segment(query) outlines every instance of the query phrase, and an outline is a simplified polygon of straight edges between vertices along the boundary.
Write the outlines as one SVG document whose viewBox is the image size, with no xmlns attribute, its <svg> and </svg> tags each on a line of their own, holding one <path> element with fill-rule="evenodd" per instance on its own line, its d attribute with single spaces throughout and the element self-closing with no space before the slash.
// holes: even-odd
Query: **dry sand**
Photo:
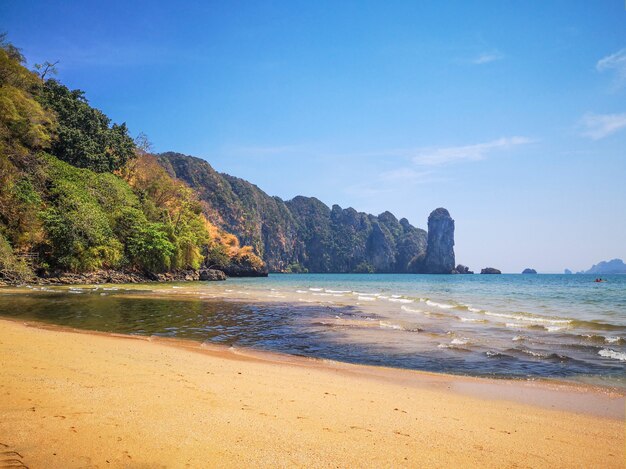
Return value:
<svg viewBox="0 0 626 469">
<path fill-rule="evenodd" d="M 29 326 L 0 319 L 0 466 L 40 468 L 102 467 L 594 467 L 625 467 L 624 396 L 568 386 L 485 380 L 293 358 L 275 355 L 208 348 L 186 342 L 142 339 Z"/>
</svg>

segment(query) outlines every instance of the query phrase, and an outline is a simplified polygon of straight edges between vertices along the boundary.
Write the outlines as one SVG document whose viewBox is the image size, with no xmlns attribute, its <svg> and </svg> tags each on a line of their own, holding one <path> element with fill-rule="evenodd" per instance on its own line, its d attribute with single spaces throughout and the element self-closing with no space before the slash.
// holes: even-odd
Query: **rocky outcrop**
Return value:
<svg viewBox="0 0 626 469">
<path fill-rule="evenodd" d="M 481 274 L 501 274 L 501 271 L 498 269 L 491 267 L 487 267 L 481 270 Z"/>
<path fill-rule="evenodd" d="M 522 274 L 537 274 L 537 271 L 535 269 L 529 268 L 527 268 L 522 271 Z"/>
<path fill-rule="evenodd" d="M 453 273 L 460 274 L 474 274 L 474 272 L 468 269 L 470 268 L 464 265 L 460 264 L 458 265 L 457 265 L 453 272 Z"/>
<path fill-rule="evenodd" d="M 569 269 L 565 268 L 567 269 L 564 269 L 564 274 L 570 275 L 574 273 Z"/>
<path fill-rule="evenodd" d="M 215 269 L 202 269 L 198 271 L 199 279 L 201 281 L 222 281 L 227 279 L 226 275 L 223 271 Z"/>
<path fill-rule="evenodd" d="M 220 270 L 223 270 L 226 275 L 230 277 L 267 277 L 269 273 L 265 264 L 259 265 L 252 262 L 249 257 L 245 256 L 237 259 L 232 259 L 228 265 L 224 267 L 220 267 Z"/>
<path fill-rule="evenodd" d="M 443 274 L 451 274 L 455 269 L 454 238 L 454 222 L 449 213 L 445 208 L 438 208 L 430 214 L 428 221 L 428 238 L 426 252 L 420 271 L 424 273 Z"/>
<path fill-rule="evenodd" d="M 98 284 L 126 284 L 152 282 L 177 282 L 207 280 L 209 281 L 218 280 L 226 280 L 226 275 L 221 270 L 205 269 L 197 270 L 188 269 L 158 274 L 146 272 L 131 272 L 111 270 L 99 270 L 86 273 L 50 272 L 39 271 L 37 276 L 32 277 L 26 281 L 14 282 L 5 282 L 5 284 L 18 284 L 63 285 Z"/>
</svg>

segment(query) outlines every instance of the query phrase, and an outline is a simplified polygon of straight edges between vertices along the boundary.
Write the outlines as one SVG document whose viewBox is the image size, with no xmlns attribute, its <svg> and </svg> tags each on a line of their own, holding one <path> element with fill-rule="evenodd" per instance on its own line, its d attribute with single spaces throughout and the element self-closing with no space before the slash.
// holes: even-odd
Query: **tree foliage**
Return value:
<svg viewBox="0 0 626 469">
<path fill-rule="evenodd" d="M 133 139 L 128 135 L 128 130 L 125 123 L 111 125 L 110 119 L 101 111 L 90 106 L 82 90 L 71 90 L 56 80 L 50 79 L 43 84 L 41 102 L 55 112 L 58 120 L 57 138 L 52 143 L 50 151 L 54 156 L 75 166 L 90 169 L 97 172 L 110 172 L 120 169 L 127 161 L 133 157 L 135 148 Z"/>
</svg>

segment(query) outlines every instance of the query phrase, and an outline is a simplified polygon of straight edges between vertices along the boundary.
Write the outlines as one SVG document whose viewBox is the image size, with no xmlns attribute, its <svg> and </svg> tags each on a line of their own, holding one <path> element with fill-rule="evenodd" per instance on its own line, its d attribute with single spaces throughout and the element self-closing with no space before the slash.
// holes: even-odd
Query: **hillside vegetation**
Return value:
<svg viewBox="0 0 626 469">
<path fill-rule="evenodd" d="M 125 125 L 112 123 L 104 113 L 90 106 L 82 91 L 70 89 L 55 79 L 47 79 L 25 68 L 22 53 L 2 37 L 0 51 L 0 277 L 14 281 L 32 276 L 35 267 L 41 276 L 60 271 L 87 272 L 99 269 L 117 269 L 156 273 L 184 269 L 197 269 L 204 265 L 240 271 L 246 268 L 263 269 L 263 264 L 250 247 L 240 247 L 237 237 L 210 223 L 205 215 L 205 205 L 185 183 L 170 176 L 151 155 L 137 148 Z"/>
</svg>

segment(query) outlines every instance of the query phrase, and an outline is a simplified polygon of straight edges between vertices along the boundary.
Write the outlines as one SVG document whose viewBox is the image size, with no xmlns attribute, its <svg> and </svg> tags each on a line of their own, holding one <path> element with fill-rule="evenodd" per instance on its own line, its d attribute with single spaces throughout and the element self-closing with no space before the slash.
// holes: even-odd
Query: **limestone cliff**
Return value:
<svg viewBox="0 0 626 469">
<path fill-rule="evenodd" d="M 451 273 L 454 268 L 454 223 L 446 209 L 436 209 L 429 218 L 429 233 L 413 226 L 404 218 L 399 220 L 389 211 L 376 216 L 336 205 L 331 208 L 315 198 L 298 196 L 288 201 L 270 196 L 254 185 L 242 179 L 216 172 L 205 160 L 171 152 L 158 155 L 159 162 L 172 175 L 184 181 L 193 188 L 206 203 L 205 211 L 208 218 L 222 228 L 237 235 L 242 244 L 252 246 L 273 272 L 341 272 Z"/>
<path fill-rule="evenodd" d="M 454 222 L 449 213 L 445 208 L 438 208 L 430 214 L 428 221 L 428 237 L 426 253 L 423 263 L 418 270 L 424 273 L 428 273 L 447 274 L 452 273 L 455 269 L 454 238 Z"/>
</svg>

